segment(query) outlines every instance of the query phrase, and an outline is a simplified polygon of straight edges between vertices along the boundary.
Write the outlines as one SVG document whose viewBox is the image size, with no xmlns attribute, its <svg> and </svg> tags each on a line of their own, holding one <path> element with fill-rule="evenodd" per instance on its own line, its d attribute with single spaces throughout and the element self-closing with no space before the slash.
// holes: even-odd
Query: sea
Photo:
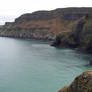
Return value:
<svg viewBox="0 0 92 92">
<path fill-rule="evenodd" d="M 59 92 L 57 91 L 67 85 L 70 85 L 76 76 L 77 76 L 86 70 L 91 70 L 92 68 L 92 67 L 88 65 L 91 60 L 92 62 L 92 57 L 91 55 L 86 53 L 82 53 L 82 52 L 67 48 L 57 48 L 50 46 L 50 43 L 39 41 L 38 41 L 23 39 L 10 38 L 4 37 L 0 37 L 0 92 Z"/>
</svg>

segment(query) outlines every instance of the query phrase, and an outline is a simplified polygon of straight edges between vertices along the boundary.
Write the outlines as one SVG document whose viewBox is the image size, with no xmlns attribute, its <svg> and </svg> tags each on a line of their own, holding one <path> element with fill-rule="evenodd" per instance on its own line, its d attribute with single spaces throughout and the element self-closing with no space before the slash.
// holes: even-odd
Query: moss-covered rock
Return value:
<svg viewBox="0 0 92 92">
<path fill-rule="evenodd" d="M 82 73 L 82 74 L 75 78 L 75 79 L 70 86 L 62 88 L 60 91 L 57 92 L 92 92 L 92 71 L 86 71 Z"/>
<path fill-rule="evenodd" d="M 65 87 L 58 91 L 59 92 L 68 92 L 69 90 L 69 86 L 65 86 Z"/>
</svg>

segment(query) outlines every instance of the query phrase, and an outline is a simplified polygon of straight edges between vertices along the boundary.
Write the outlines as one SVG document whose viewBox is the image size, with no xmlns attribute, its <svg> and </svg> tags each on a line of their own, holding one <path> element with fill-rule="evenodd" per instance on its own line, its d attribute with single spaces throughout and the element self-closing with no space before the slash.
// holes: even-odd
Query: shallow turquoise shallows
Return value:
<svg viewBox="0 0 92 92">
<path fill-rule="evenodd" d="M 52 47 L 47 43 L 40 42 L 38 41 L 24 40 L 20 39 L 4 38 L 1 37 L 0 40 L 0 92 L 57 92 L 58 90 L 66 85 L 70 84 L 75 77 L 79 74 L 85 70 L 90 69 L 92 69 L 91 67 L 86 66 L 91 59 L 91 56 L 89 55 L 80 53 L 70 49 L 57 49 L 53 47 Z"/>
</svg>

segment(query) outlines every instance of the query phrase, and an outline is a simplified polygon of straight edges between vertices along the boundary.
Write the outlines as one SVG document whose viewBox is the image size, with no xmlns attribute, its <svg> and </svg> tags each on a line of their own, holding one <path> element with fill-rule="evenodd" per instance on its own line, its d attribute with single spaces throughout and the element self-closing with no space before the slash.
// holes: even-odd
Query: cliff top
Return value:
<svg viewBox="0 0 92 92">
<path fill-rule="evenodd" d="M 54 10 L 48 11 L 44 10 L 46 11 L 42 10 L 44 11 L 38 11 L 30 13 L 28 13 L 24 14 L 17 18 L 16 18 L 15 22 L 18 23 L 25 22 L 33 20 L 37 20 L 35 21 L 40 20 L 47 20 L 55 18 L 59 16 L 60 17 L 62 17 L 62 19 L 71 20 L 75 20 L 85 15 L 86 14 L 92 14 L 92 7 L 88 8 L 83 7 L 79 8 L 73 7 L 74 8 L 69 7 L 71 8 L 59 8 Z M 73 19 L 69 18 L 66 17 L 68 17 L 71 16 L 73 17 L 74 16 L 78 17 Z"/>
</svg>

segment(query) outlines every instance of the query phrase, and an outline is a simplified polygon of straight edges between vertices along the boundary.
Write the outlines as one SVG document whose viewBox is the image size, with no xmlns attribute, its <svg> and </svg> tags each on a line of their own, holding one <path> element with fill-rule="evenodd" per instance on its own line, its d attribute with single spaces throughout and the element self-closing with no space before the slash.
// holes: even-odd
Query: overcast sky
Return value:
<svg viewBox="0 0 92 92">
<path fill-rule="evenodd" d="M 58 8 L 71 7 L 92 7 L 92 0 L 0 0 L 0 23 L 4 23 L 6 21 L 14 21 L 14 17 L 15 18 L 21 15 L 22 14 L 26 13 L 30 13 L 34 11 L 41 10 L 50 10 Z M 10 17 L 10 18 L 7 17 L 11 16 Z"/>
</svg>

